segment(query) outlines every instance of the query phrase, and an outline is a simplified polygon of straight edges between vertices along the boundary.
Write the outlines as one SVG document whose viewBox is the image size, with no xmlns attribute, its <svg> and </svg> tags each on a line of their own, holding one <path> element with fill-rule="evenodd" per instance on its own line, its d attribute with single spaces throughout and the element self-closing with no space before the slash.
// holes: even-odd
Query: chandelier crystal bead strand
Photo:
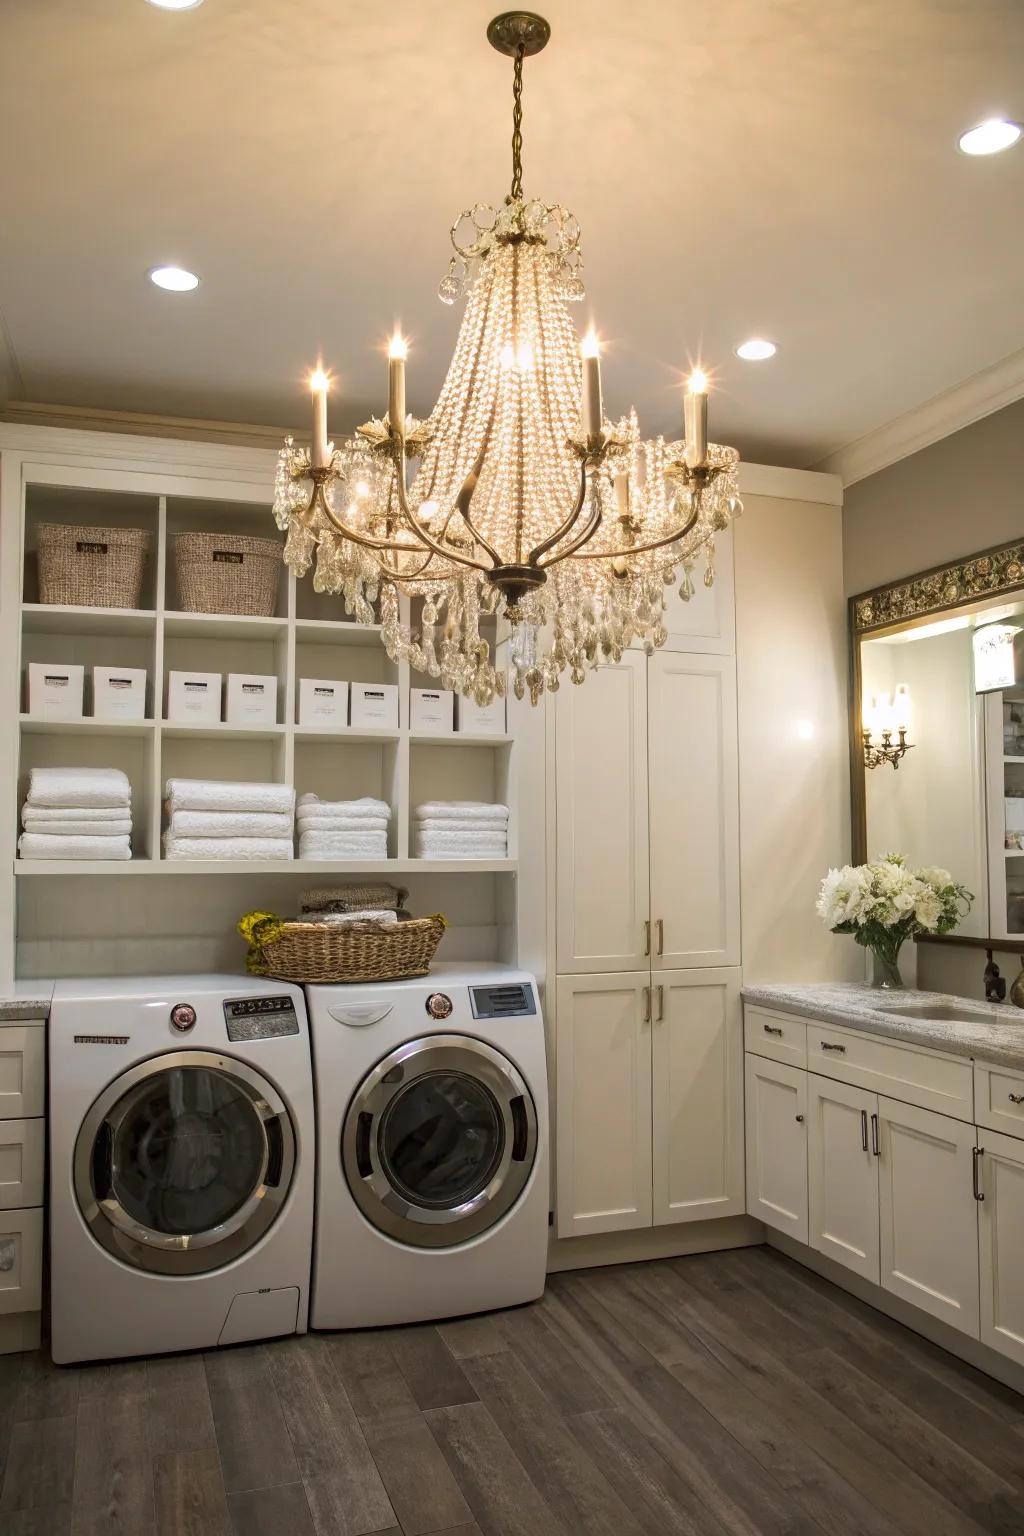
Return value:
<svg viewBox="0 0 1024 1536">
<path fill-rule="evenodd" d="M 591 330 L 580 345 L 567 305 L 584 297 L 580 227 L 568 208 L 524 196 L 522 178 L 522 81 L 524 60 L 547 45 L 549 24 L 529 12 L 509 12 L 490 22 L 488 39 L 513 61 L 513 172 L 510 192 L 499 207 L 477 203 L 451 227 L 452 256 L 438 294 L 449 305 L 466 296 L 466 306 L 448 374 L 432 414 L 423 422 L 406 413 L 406 344 L 396 332 L 388 353 L 388 410 L 337 447 L 327 437 L 328 376 L 319 368 L 311 377 L 314 430 L 309 451 L 288 438 L 279 456 L 273 515 L 286 536 L 283 559 L 299 578 L 313 569 L 314 590 L 341 595 L 347 612 L 361 623 L 380 622 L 386 652 L 484 704 L 505 691 L 508 674 L 516 695 L 536 702 L 566 674 L 581 684 L 588 670 L 638 642 L 650 650 L 666 642 L 665 594 L 678 582 L 683 601 L 694 595 L 693 568 L 703 558 L 705 584 L 712 585 L 714 539 L 742 509 L 737 490 L 738 453 L 707 440 L 708 379 L 695 370 L 684 395 L 684 435 L 680 441 L 642 440 L 635 412 L 611 423 L 604 415 L 599 342 Z M 399 593 L 418 600 L 416 626 L 401 623 Z M 482 630 L 509 641 L 507 670 Z"/>
</svg>

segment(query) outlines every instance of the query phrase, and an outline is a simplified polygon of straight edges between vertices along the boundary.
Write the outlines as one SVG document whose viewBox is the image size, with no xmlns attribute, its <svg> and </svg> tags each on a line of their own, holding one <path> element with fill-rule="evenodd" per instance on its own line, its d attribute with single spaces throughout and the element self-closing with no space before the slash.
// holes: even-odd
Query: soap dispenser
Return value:
<svg viewBox="0 0 1024 1536">
<path fill-rule="evenodd" d="M 1006 996 L 1007 986 L 1006 980 L 1002 977 L 998 964 L 995 963 L 992 949 L 986 950 L 987 962 L 984 972 L 984 987 L 986 1000 L 990 1002 L 1003 1002 Z M 1024 978 L 1024 970 L 1014 985 L 1015 989 Z M 1024 1007 L 1024 994 L 1019 1005 Z"/>
</svg>

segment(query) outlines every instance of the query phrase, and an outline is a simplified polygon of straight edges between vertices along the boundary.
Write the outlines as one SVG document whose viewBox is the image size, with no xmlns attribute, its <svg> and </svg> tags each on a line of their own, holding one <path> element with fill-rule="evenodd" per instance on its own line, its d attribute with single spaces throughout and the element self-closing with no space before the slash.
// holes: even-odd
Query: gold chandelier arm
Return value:
<svg viewBox="0 0 1024 1536">
<path fill-rule="evenodd" d="M 438 544 L 420 523 L 413 513 L 407 497 L 403 469 L 405 457 L 405 445 L 404 432 L 398 431 L 393 434 L 393 440 L 396 445 L 396 489 L 401 510 L 413 530 L 425 546 L 442 559 L 451 561 L 486 573 L 489 568 L 479 561 L 459 554 Z M 460 493 L 459 500 L 461 511 L 461 500 L 469 484 L 469 497 L 475 487 L 482 466 L 483 450 Z"/>
<path fill-rule="evenodd" d="M 540 567 L 540 557 L 553 547 L 572 530 L 579 518 L 585 502 L 587 485 L 587 471 L 585 461 L 581 468 L 581 479 L 580 490 L 572 512 L 550 536 L 532 550 L 528 558 L 528 565 Z M 559 559 L 565 557 L 560 554 Z"/>
<path fill-rule="evenodd" d="M 693 528 L 699 516 L 699 504 L 685 525 L 662 538 L 640 545 L 613 549 L 608 551 L 588 552 L 587 558 L 596 559 L 610 559 L 618 557 L 627 558 L 664 547 L 684 538 Z"/>
<path fill-rule="evenodd" d="M 308 510 L 309 514 L 318 505 L 330 524 L 341 536 L 370 549 L 393 551 L 400 553 L 414 552 L 409 545 L 381 539 L 352 530 L 337 516 L 327 502 L 320 485 L 316 485 Z"/>
</svg>

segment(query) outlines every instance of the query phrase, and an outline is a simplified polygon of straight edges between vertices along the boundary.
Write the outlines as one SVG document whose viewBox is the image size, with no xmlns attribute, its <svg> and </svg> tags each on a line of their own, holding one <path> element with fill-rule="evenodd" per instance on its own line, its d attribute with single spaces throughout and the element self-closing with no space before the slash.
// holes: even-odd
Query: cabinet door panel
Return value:
<svg viewBox="0 0 1024 1536">
<path fill-rule="evenodd" d="M 658 937 L 652 962 L 656 970 L 739 965 L 740 958 L 739 848 L 735 661 L 727 656 L 657 653 L 649 659 L 649 720 L 651 879 L 651 911 Z"/>
<path fill-rule="evenodd" d="M 556 1070 L 557 1231 L 560 1238 L 651 1226 L 651 1033 L 648 973 L 562 978 L 557 979 Z"/>
<path fill-rule="evenodd" d="M 979 1204 L 981 1305 L 980 1318 L 980 1340 L 1024 1366 L 1024 1142 L 986 1131 L 978 1135 L 984 1146 L 980 1178 L 985 1199 Z"/>
<path fill-rule="evenodd" d="M 808 1155 L 806 1127 L 808 1074 L 804 1070 L 748 1054 L 745 1064 L 747 1212 L 804 1244 L 808 1242 Z"/>
<path fill-rule="evenodd" d="M 680 582 L 666 592 L 665 625 L 669 635 L 664 649 L 674 651 L 731 654 L 735 652 L 735 624 L 733 531 L 729 528 L 717 536 L 713 562 L 714 580 L 710 587 L 705 584 L 705 562 L 699 557 L 693 573 L 694 593 L 687 602 L 680 599 Z"/>
<path fill-rule="evenodd" d="M 653 1035 L 653 1097 L 654 1224 L 666 1224 L 742 1213 L 745 1208 L 742 1100 L 743 1046 L 739 972 L 708 970 L 656 975 Z"/>
<path fill-rule="evenodd" d="M 972 1184 L 972 1161 L 976 1135 L 975 1129 L 949 1117 L 881 1097 L 878 1101 L 880 1140 L 879 1179 L 882 1287 L 977 1339 L 979 1331 L 978 1219 Z"/>
<path fill-rule="evenodd" d="M 870 1117 L 876 1110 L 876 1097 L 869 1092 L 808 1073 L 808 1127 L 809 1245 L 877 1285 L 879 1278 L 879 1217 L 877 1161 L 871 1149 Z"/>
<path fill-rule="evenodd" d="M 556 698 L 557 970 L 562 974 L 647 968 L 645 933 L 650 908 L 647 766 L 647 692 L 645 655 L 626 653 L 620 663 L 603 666 L 588 675 L 583 687 L 564 684 Z"/>
</svg>

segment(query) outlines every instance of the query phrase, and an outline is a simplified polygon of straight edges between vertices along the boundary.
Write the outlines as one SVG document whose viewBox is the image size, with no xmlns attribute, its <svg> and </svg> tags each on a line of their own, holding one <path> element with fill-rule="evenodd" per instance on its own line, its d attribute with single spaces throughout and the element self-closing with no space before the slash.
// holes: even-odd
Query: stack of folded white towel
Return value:
<svg viewBox="0 0 1024 1536">
<path fill-rule="evenodd" d="M 509 809 L 504 805 L 465 801 L 439 802 L 425 802 L 416 807 L 414 814 L 414 857 L 440 859 L 482 859 L 506 857 Z"/>
<path fill-rule="evenodd" d="M 115 768 L 40 767 L 30 770 L 28 794 L 22 812 L 23 833 L 17 845 L 21 859 L 124 860 L 131 859 L 131 788 L 127 775 Z"/>
<path fill-rule="evenodd" d="M 198 780 L 175 778 L 167 780 L 165 792 L 168 826 L 163 838 L 166 859 L 291 860 L 293 856 L 295 790 L 290 786 L 280 784 Z"/>
<path fill-rule="evenodd" d="M 388 829 L 391 811 L 387 802 L 367 797 L 351 801 L 324 801 L 311 792 L 299 797 L 297 812 L 300 859 L 379 860 L 388 858 Z"/>
</svg>

